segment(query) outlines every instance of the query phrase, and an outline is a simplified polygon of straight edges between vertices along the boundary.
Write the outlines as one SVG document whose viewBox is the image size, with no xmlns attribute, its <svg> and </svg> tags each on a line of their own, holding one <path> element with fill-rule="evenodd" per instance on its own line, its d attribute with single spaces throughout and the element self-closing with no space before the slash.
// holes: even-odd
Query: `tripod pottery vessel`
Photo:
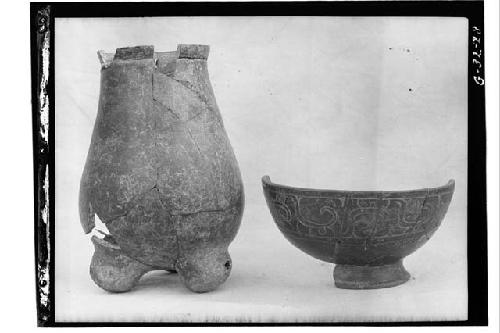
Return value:
<svg viewBox="0 0 500 333">
<path fill-rule="evenodd" d="M 228 249 L 239 228 L 244 205 L 243 187 L 237 162 L 225 131 L 208 75 L 207 62 L 209 47 L 205 45 L 179 45 L 176 52 L 155 52 L 153 46 L 143 46 L 119 48 L 113 53 L 98 52 L 101 63 L 101 76 L 98 112 L 80 185 L 80 220 L 85 233 L 91 232 L 95 226 L 96 214 L 109 231 L 103 238 L 92 236 L 95 250 L 90 267 L 90 275 L 98 286 L 113 293 L 127 291 L 135 286 L 142 275 L 151 270 L 176 271 L 186 286 L 192 291 L 203 292 L 213 290 L 228 278 L 232 265 Z"/>
<path fill-rule="evenodd" d="M 407 191 L 345 191 L 296 188 L 272 183 L 269 176 L 263 176 L 262 181 L 265 197 L 274 221 L 287 240 L 304 252 L 323 261 L 336 264 L 333 275 L 336 287 L 350 289 L 371 289 L 397 286 L 407 281 L 410 277 L 402 262 L 403 258 L 412 253 L 425 244 L 439 227 L 446 213 L 454 192 L 455 183 L 451 179 L 445 186 Z"/>
</svg>

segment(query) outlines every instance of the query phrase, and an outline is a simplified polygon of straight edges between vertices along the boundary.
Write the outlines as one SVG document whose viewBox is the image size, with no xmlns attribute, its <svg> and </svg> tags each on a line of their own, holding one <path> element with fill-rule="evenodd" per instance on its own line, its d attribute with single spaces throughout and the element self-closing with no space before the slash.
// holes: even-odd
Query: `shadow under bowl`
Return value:
<svg viewBox="0 0 500 333">
<path fill-rule="evenodd" d="M 439 227 L 447 211 L 454 192 L 455 183 L 452 179 L 445 186 L 406 191 L 348 191 L 296 188 L 272 183 L 269 176 L 264 176 L 262 180 L 264 195 L 274 221 L 287 240 L 304 252 L 323 261 L 336 264 L 334 271 L 335 285 L 340 288 L 353 289 L 370 289 L 392 287 L 406 282 L 410 277 L 401 260 L 425 244 Z"/>
</svg>

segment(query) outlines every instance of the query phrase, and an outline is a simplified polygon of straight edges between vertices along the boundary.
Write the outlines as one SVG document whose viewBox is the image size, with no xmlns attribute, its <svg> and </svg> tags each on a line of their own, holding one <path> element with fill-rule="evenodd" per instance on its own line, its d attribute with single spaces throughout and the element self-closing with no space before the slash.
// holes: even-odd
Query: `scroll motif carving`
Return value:
<svg viewBox="0 0 500 333">
<path fill-rule="evenodd" d="M 418 196 L 404 197 L 368 197 L 352 195 L 340 195 L 334 198 L 330 196 L 302 196 L 292 193 L 283 193 L 278 190 L 270 189 L 272 213 L 281 228 L 285 228 L 299 237 L 334 239 L 340 238 L 344 241 L 369 240 L 376 243 L 393 241 L 403 236 L 407 239 L 413 236 L 418 240 L 423 234 L 437 229 L 446 212 L 452 196 L 452 191 L 437 193 L 424 193 Z"/>
</svg>

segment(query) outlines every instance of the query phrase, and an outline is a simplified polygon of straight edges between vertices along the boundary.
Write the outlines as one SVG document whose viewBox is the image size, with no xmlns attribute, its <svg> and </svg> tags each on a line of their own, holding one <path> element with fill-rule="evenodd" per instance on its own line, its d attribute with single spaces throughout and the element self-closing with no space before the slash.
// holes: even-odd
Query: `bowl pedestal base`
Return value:
<svg viewBox="0 0 500 333">
<path fill-rule="evenodd" d="M 410 275 L 404 267 L 401 259 L 395 263 L 377 266 L 366 266 L 344 265 L 336 265 L 333 274 L 336 287 L 346 289 L 372 289 L 393 287 L 404 283 L 409 280 Z"/>
</svg>

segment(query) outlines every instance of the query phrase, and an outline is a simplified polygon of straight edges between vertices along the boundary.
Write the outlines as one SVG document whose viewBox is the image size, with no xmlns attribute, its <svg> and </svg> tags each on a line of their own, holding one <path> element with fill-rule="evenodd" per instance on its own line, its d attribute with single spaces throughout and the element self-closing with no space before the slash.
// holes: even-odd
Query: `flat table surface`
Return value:
<svg viewBox="0 0 500 333">
<path fill-rule="evenodd" d="M 274 223 L 267 207 L 263 204 L 247 205 L 240 230 L 229 249 L 233 262 L 232 272 L 228 280 L 214 292 L 200 294 L 192 293 L 182 284 L 177 275 L 161 271 L 153 271 L 143 277 L 136 288 L 126 293 L 113 294 L 100 289 L 94 284 L 89 275 L 89 265 L 93 250 L 89 237 L 73 227 L 67 228 L 58 226 L 56 241 L 56 292 L 55 309 L 57 322 L 107 322 L 111 321 L 198 322 L 214 321 L 225 322 L 332 322 L 467 320 L 467 281 L 465 237 L 459 227 L 465 224 L 455 220 L 465 218 L 452 211 L 448 212 L 442 225 L 428 243 L 404 260 L 404 265 L 412 276 L 408 282 L 397 287 L 373 290 L 350 290 L 335 288 L 333 281 L 333 264 L 322 262 L 305 254 L 290 244 L 279 231 Z M 79 221 L 63 221 L 65 225 Z"/>
</svg>

